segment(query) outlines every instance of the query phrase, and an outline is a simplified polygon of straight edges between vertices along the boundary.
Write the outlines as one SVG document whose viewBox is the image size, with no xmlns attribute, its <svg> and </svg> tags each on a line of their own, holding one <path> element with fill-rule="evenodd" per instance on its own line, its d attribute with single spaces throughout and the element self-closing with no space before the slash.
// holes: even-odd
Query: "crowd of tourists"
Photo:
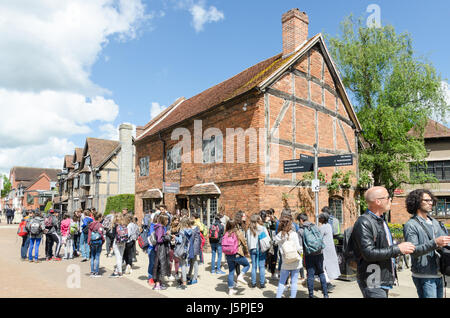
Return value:
<svg viewBox="0 0 450 318">
<path fill-rule="evenodd" d="M 192 285 L 199 283 L 199 265 L 205 263 L 204 246 L 208 240 L 211 252 L 211 275 L 227 275 L 228 295 L 234 295 L 237 291 L 237 284 L 248 285 L 244 277 L 250 271 L 250 288 L 266 288 L 266 269 L 270 274 L 270 279 L 278 281 L 276 297 L 281 298 L 286 288 L 290 288 L 290 297 L 295 298 L 299 279 L 306 282 L 309 298 L 314 297 L 315 276 L 319 279 L 323 297 L 327 299 L 334 286 L 331 282 L 341 275 L 336 249 L 333 238 L 336 224 L 328 207 L 324 207 L 319 216 L 319 226 L 309 221 L 307 213 L 295 213 L 289 209 L 283 209 L 277 218 L 273 209 L 263 210 L 248 217 L 244 211 L 237 211 L 231 219 L 218 212 L 209 229 L 201 220 L 198 212 L 182 209 L 170 214 L 165 205 L 159 205 L 156 210 L 146 211 L 141 222 L 126 209 L 104 215 L 94 210 L 77 210 L 72 216 L 65 214 L 61 216 L 54 210 L 50 210 L 46 216 L 37 211 L 30 211 L 19 226 L 18 234 L 22 237 L 21 256 L 23 260 L 38 263 L 41 240 L 45 236 L 45 259 L 58 261 L 80 257 L 82 262 L 91 261 L 91 277 L 100 277 L 99 267 L 102 248 L 105 244 L 106 257 L 115 257 L 115 266 L 110 278 L 119 278 L 132 272 L 138 250 L 148 255 L 147 277 L 149 286 L 155 290 L 164 290 L 174 284 L 178 290 L 186 290 Z M 382 214 L 389 210 L 391 200 L 385 188 L 375 187 L 368 190 L 365 195 L 369 208 L 345 234 L 344 255 L 357 263 L 357 281 L 364 297 L 387 297 L 396 280 L 395 256 L 412 254 L 412 273 L 419 297 L 442 297 L 444 268 L 439 266 L 438 256 L 445 257 L 445 248 L 450 242 L 450 238 L 444 226 L 428 215 L 436 198 L 427 190 L 415 190 L 406 199 L 407 208 L 413 217 L 405 225 L 405 242 L 396 245 Z M 370 281 L 368 267 L 375 264 L 379 267 L 379 278 L 374 286 Z M 226 262 L 228 273 L 224 272 Z"/>
</svg>

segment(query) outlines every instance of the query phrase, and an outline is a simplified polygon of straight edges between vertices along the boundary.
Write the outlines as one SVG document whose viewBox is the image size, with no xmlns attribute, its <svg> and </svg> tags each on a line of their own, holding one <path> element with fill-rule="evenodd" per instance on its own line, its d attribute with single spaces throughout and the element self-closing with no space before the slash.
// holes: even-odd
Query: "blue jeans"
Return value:
<svg viewBox="0 0 450 318">
<path fill-rule="evenodd" d="M 39 247 L 41 240 L 41 238 L 30 238 L 29 254 L 29 256 L 28 257 L 30 261 L 33 259 L 32 254 L 33 248 L 35 245 L 35 259 L 37 262 L 38 258 L 39 251 Z"/>
<path fill-rule="evenodd" d="M 90 245 L 91 256 L 92 254 L 91 261 L 91 272 L 94 273 L 98 273 L 99 271 L 99 266 L 100 256 L 102 248 L 102 242 L 95 242 Z"/>
<path fill-rule="evenodd" d="M 84 232 L 81 232 L 80 241 L 80 247 L 81 253 L 83 258 L 88 259 L 89 259 L 90 251 L 89 245 L 87 243 L 88 238 L 88 234 L 84 234 Z"/>
<path fill-rule="evenodd" d="M 420 298 L 443 298 L 443 279 L 441 278 L 420 278 L 412 277 L 417 290 L 418 296 Z"/>
<path fill-rule="evenodd" d="M 229 270 L 228 281 L 228 287 L 233 289 L 234 285 L 234 275 L 235 269 L 237 264 L 244 266 L 242 270 L 241 274 L 245 274 L 250 269 L 250 265 L 247 259 L 247 258 L 244 257 L 237 254 L 233 254 L 235 255 L 226 255 L 226 258 Z"/>
<path fill-rule="evenodd" d="M 222 252 L 222 248 L 221 243 L 210 243 L 212 255 L 211 266 L 211 272 L 218 271 L 220 270 L 221 266 Z M 217 265 L 215 262 L 215 258 L 217 252 Z"/>
<path fill-rule="evenodd" d="M 314 276 L 318 274 L 321 284 L 323 293 L 326 298 L 328 295 L 327 284 L 326 279 L 323 268 L 323 264 L 324 258 L 322 253 L 318 255 L 306 255 L 304 259 L 307 272 L 307 282 L 309 297 L 313 297 L 314 291 Z"/>
<path fill-rule="evenodd" d="M 260 280 L 259 278 L 260 284 L 260 285 L 264 285 L 265 283 L 265 265 L 266 253 L 260 253 L 260 251 L 256 249 L 252 249 L 251 251 L 250 249 L 251 261 L 252 265 L 251 280 L 252 285 L 256 285 L 256 276 L 257 270 L 259 267 Z"/>
<path fill-rule="evenodd" d="M 297 290 L 297 284 L 299 273 L 299 269 L 291 270 L 283 270 L 283 268 L 280 272 L 280 276 L 279 285 L 278 285 L 276 298 L 281 298 L 282 295 L 284 291 L 286 282 L 289 275 L 290 273 L 291 275 L 291 293 L 290 297 L 292 298 L 296 298 Z"/>
<path fill-rule="evenodd" d="M 30 236 L 28 235 L 24 237 L 22 237 L 23 241 L 21 247 L 21 257 L 22 259 L 26 259 L 27 257 L 27 252 L 29 247 L 30 241 Z"/>
<path fill-rule="evenodd" d="M 153 277 L 153 271 L 155 256 L 155 250 L 153 249 L 148 249 L 147 253 L 148 253 L 149 260 L 148 273 L 148 279 L 152 279 Z"/>
</svg>

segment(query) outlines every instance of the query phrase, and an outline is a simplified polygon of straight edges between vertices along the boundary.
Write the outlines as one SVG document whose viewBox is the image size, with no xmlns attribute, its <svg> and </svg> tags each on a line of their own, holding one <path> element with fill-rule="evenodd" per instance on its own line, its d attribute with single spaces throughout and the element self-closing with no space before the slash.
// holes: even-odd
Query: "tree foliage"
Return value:
<svg viewBox="0 0 450 318">
<path fill-rule="evenodd" d="M 11 190 L 11 183 L 9 179 L 4 175 L 3 176 L 3 190 L 1 192 L 1 196 L 2 198 L 6 196 Z"/>
<path fill-rule="evenodd" d="M 129 212 L 134 212 L 135 196 L 132 194 L 122 194 L 120 195 L 119 195 L 108 197 L 105 209 L 104 215 L 106 215 L 113 211 L 121 212 L 123 208 L 127 208 Z"/>
<path fill-rule="evenodd" d="M 339 69 L 344 85 L 348 89 L 363 130 L 362 134 L 367 144 L 367 148 L 360 151 L 360 169 L 373 172 L 374 185 L 384 185 L 391 193 L 404 182 L 413 183 L 409 176 L 409 162 L 423 164 L 427 155 L 423 138 L 424 128 L 431 114 L 443 120 L 450 109 L 446 102 L 441 78 L 432 65 L 423 58 L 414 56 L 411 38 L 408 33 L 397 34 L 392 26 L 386 26 L 379 28 L 364 26 L 362 18 L 355 22 L 351 15 L 341 23 L 342 35 L 334 37 L 327 35 L 330 51 Z M 413 126 L 417 134 L 409 133 Z"/>
</svg>

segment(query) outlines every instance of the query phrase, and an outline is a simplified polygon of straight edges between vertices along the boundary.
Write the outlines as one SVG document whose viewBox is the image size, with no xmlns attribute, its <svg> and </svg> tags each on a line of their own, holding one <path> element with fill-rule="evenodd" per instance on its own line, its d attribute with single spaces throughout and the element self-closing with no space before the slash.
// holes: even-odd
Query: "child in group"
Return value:
<svg viewBox="0 0 450 318">
<path fill-rule="evenodd" d="M 188 285 L 192 285 L 198 283 L 198 273 L 199 263 L 201 259 L 202 255 L 202 249 L 201 245 L 202 243 L 201 234 L 201 230 L 198 224 L 198 219 L 194 215 L 190 217 L 190 222 L 192 233 L 189 243 L 188 254 L 189 267 L 188 280 Z M 194 270 L 194 276 L 191 275 Z"/>
<path fill-rule="evenodd" d="M 88 237 L 87 242 L 90 248 L 91 256 L 91 277 L 100 277 L 99 271 L 100 253 L 101 255 L 102 246 L 105 241 L 104 233 L 105 233 L 103 226 L 100 222 L 101 218 L 102 218 L 102 214 L 98 212 L 94 212 L 93 217 L 94 221 L 89 224 Z"/>
<path fill-rule="evenodd" d="M 38 254 L 39 256 L 39 248 L 45 228 L 44 219 L 43 219 L 39 210 L 35 210 L 37 211 L 32 212 L 30 219 L 27 220 L 26 227 L 30 237 L 30 243 L 28 252 L 28 256 L 29 262 L 33 262 L 33 258 L 32 254 L 33 250 L 33 247 L 35 247 L 35 251 L 34 262 L 39 264 Z"/>
<path fill-rule="evenodd" d="M 170 245 L 169 256 L 169 260 L 170 274 L 172 267 L 172 263 L 174 266 L 174 270 L 175 276 L 179 276 L 179 260 L 174 255 L 175 242 L 175 238 L 179 233 L 181 225 L 179 216 L 175 215 L 172 220 L 170 228 L 171 241 L 169 247 Z M 170 275 L 168 279 L 170 281 L 174 281 L 175 277 L 171 274 Z"/>
<path fill-rule="evenodd" d="M 73 234 L 71 234 L 71 228 L 73 221 L 70 217 L 71 216 L 67 213 L 63 215 L 63 220 L 61 223 L 61 228 L 62 244 L 64 247 L 64 255 L 63 259 L 67 260 L 68 258 L 72 259 L 73 257 Z"/>
<path fill-rule="evenodd" d="M 148 238 L 147 236 L 148 243 L 147 252 L 149 260 L 148 271 L 148 283 L 150 287 L 154 287 L 155 286 L 155 282 L 153 278 L 153 273 L 155 258 L 156 254 L 155 247 L 150 241 L 151 235 L 154 231 L 155 230 L 155 226 L 158 222 L 158 220 L 159 216 L 155 216 L 150 222 L 150 224 L 148 230 Z"/>
<path fill-rule="evenodd" d="M 165 214 L 160 214 L 158 218 L 158 222 L 155 226 L 156 245 L 155 250 L 155 261 L 153 269 L 153 278 L 155 283 L 154 290 L 163 290 L 168 289 L 166 285 L 161 284 L 164 277 L 168 276 L 170 272 L 169 261 L 169 243 L 171 239 L 170 235 L 166 235 L 167 233 L 166 228 L 169 222 L 169 217 Z"/>
<path fill-rule="evenodd" d="M 247 244 L 243 234 L 239 229 L 236 220 L 230 220 L 227 224 L 224 236 L 222 240 L 222 248 L 226 258 L 229 270 L 228 278 L 229 296 L 236 294 L 234 279 L 234 274 L 237 263 L 245 267 L 242 270 L 241 274 L 239 274 L 237 280 L 245 285 L 246 283 L 243 277 L 243 275 L 250 269 L 250 265 L 246 257 L 249 257 L 249 254 Z M 230 246 L 236 246 L 234 248 L 229 249 Z"/>
<path fill-rule="evenodd" d="M 259 244 L 259 237 L 263 231 L 268 238 L 269 234 L 267 230 L 264 226 L 260 214 L 255 214 L 251 216 L 249 229 L 247 231 L 247 242 L 250 252 L 252 265 L 251 280 L 251 287 L 254 288 L 256 287 L 256 272 L 259 267 L 260 279 L 260 287 L 261 289 L 265 288 L 265 268 L 266 252 L 261 252 Z"/>
<path fill-rule="evenodd" d="M 126 243 L 128 240 L 127 220 L 123 215 L 119 213 L 115 219 L 115 237 L 113 245 L 113 249 L 115 256 L 116 260 L 116 264 L 114 272 L 110 277 L 114 278 L 118 277 L 122 277 L 122 269 L 123 257 Z"/>
<path fill-rule="evenodd" d="M 278 233 L 274 238 L 274 243 L 278 245 L 282 262 L 280 273 L 280 278 L 276 297 L 281 298 L 285 288 L 288 276 L 290 275 L 291 279 L 291 298 L 296 298 L 297 290 L 297 285 L 299 270 L 302 266 L 302 257 L 301 259 L 302 247 L 300 244 L 298 235 L 293 227 L 292 216 L 288 215 L 285 215 L 280 218 L 279 224 Z"/>
<path fill-rule="evenodd" d="M 182 245 L 183 255 L 176 256 L 179 262 L 179 266 L 181 270 L 181 279 L 177 288 L 178 289 L 185 290 L 187 287 L 187 277 L 188 247 L 190 238 L 192 234 L 191 223 L 190 219 L 187 217 L 182 217 L 180 221 L 180 225 L 178 233 L 175 237 L 176 246 Z"/>
<path fill-rule="evenodd" d="M 209 233 L 209 241 L 210 243 L 212 256 L 211 261 L 211 274 L 227 274 L 221 270 L 222 248 L 221 243 L 224 232 L 225 232 L 225 228 L 221 221 L 221 215 L 216 213 L 214 222 L 211 226 Z M 215 262 L 217 253 L 217 263 Z"/>
<path fill-rule="evenodd" d="M 128 225 L 127 224 L 128 239 L 125 245 L 125 248 L 123 257 L 125 261 L 126 265 L 126 268 L 125 273 L 127 274 L 131 274 L 132 272 L 132 267 L 134 255 L 133 252 L 136 242 L 137 239 L 139 235 L 139 228 L 136 223 L 133 222 L 133 217 L 128 215 L 124 217 L 126 217 Z"/>
</svg>

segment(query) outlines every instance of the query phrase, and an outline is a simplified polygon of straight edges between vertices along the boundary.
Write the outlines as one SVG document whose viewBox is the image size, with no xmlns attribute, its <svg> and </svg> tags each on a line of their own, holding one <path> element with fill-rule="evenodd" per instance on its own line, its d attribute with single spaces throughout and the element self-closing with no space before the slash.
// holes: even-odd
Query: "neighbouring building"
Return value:
<svg viewBox="0 0 450 318">
<path fill-rule="evenodd" d="M 52 200 L 57 193 L 57 175 L 62 171 L 58 169 L 38 168 L 30 167 L 13 167 L 10 171 L 9 179 L 11 183 L 11 190 L 8 196 L 7 205 L 16 210 L 16 215 L 15 222 L 20 220 L 23 210 L 38 209 L 44 211 L 46 203 Z"/>
<path fill-rule="evenodd" d="M 70 214 L 77 209 L 95 208 L 99 212 L 103 213 L 105 209 L 108 197 L 120 194 L 134 194 L 134 163 L 133 128 L 130 124 L 122 124 L 119 128 L 119 141 L 94 138 L 87 137 L 84 148 L 76 148 L 73 155 L 65 155 L 63 171 L 63 178 L 61 182 L 62 196 L 62 201 L 67 200 L 67 210 Z"/>
<path fill-rule="evenodd" d="M 250 215 L 263 209 L 274 208 L 278 215 L 286 202 L 292 209 L 306 211 L 314 220 L 314 198 L 309 186 L 297 186 L 304 173 L 284 174 L 283 161 L 299 158 L 301 154 L 313 156 L 314 144 L 318 145 L 319 157 L 333 155 L 350 154 L 353 158 L 353 165 L 338 168 L 353 173 L 352 187 L 347 191 L 329 194 L 325 185 L 321 185 L 319 195 L 320 208 L 330 204 L 338 220 L 345 226 L 352 225 L 359 214 L 355 201 L 355 187 L 358 174 L 358 149 L 360 125 L 336 68 L 329 54 L 322 34 L 308 37 L 309 18 L 306 13 L 293 9 L 282 15 L 282 52 L 247 69 L 227 80 L 188 99 L 180 98 L 147 124 L 136 129 L 136 184 L 135 206 L 137 215 L 142 218 L 143 212 L 163 201 L 172 211 L 178 208 L 194 209 L 200 212 L 204 223 L 209 225 L 218 210 L 232 217 L 239 209 L 245 211 Z M 320 170 L 330 178 L 337 168 L 329 167 Z"/>
<path fill-rule="evenodd" d="M 407 184 L 396 190 L 392 205 L 391 214 L 391 222 L 396 223 L 405 224 L 411 216 L 406 209 L 405 200 L 407 195 L 412 191 L 416 189 L 423 188 L 429 189 L 436 197 L 438 201 L 431 216 L 445 223 L 450 224 L 450 129 L 432 120 L 429 120 L 424 131 L 424 137 L 425 145 L 428 155 L 426 159 L 427 165 L 418 167 L 412 164 L 409 172 L 413 174 L 418 171 L 422 171 L 435 177 L 438 181 L 437 183 L 415 184 L 417 185 Z"/>
</svg>

